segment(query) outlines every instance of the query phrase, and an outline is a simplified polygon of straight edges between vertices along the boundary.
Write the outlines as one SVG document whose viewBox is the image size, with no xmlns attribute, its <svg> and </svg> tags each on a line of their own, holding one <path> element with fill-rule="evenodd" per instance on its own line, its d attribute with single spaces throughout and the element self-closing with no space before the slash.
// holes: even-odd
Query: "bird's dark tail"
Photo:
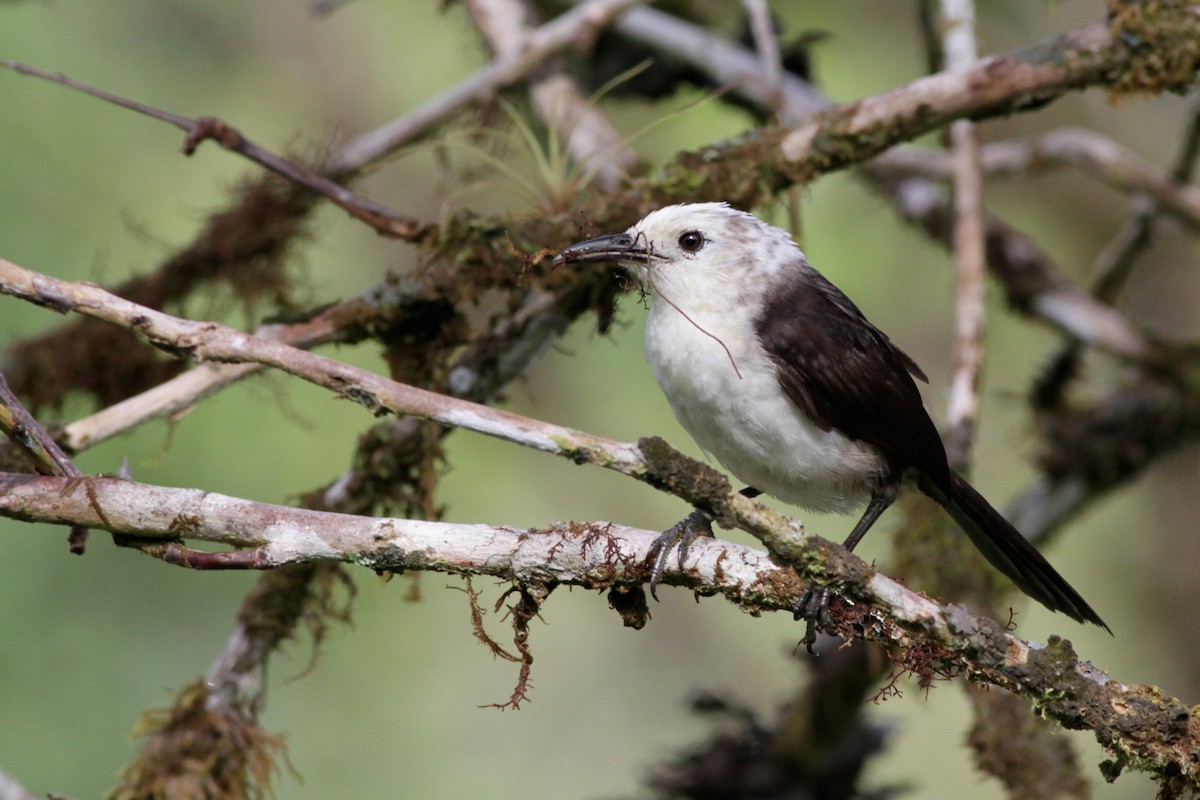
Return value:
<svg viewBox="0 0 1200 800">
<path fill-rule="evenodd" d="M 1012 580 L 1023 592 L 1053 611 L 1061 612 L 1078 621 L 1092 623 L 1112 631 L 1082 597 L 1047 561 L 1032 544 L 995 509 L 964 478 L 951 471 L 948 495 L 924 479 L 920 487 L 944 507 L 990 564 Z"/>
</svg>

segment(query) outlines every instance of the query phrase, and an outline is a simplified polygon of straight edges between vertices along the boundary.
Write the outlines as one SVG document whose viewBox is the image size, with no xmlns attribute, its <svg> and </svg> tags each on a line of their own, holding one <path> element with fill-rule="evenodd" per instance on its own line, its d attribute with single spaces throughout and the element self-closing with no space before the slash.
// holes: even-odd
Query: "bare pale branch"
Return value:
<svg viewBox="0 0 1200 800">
<path fill-rule="evenodd" d="M 1094 131 L 1078 128 L 1063 128 L 1034 136 L 988 143 L 981 150 L 981 166 L 990 177 L 1024 177 L 1067 166 L 1072 166 L 1121 191 L 1143 193 L 1157 201 L 1162 212 L 1193 228 L 1200 227 L 1200 188 L 1176 181 L 1161 169 L 1141 158 L 1110 138 Z M 880 169 L 900 174 L 914 174 L 941 180 L 949 179 L 951 172 L 951 163 L 945 154 L 929 150 L 903 149 L 891 152 L 877 163 Z"/>
<path fill-rule="evenodd" d="M 949 390 L 945 441 L 949 462 L 957 469 L 967 469 L 978 414 L 979 386 L 984 358 L 986 257 L 982 175 L 980 166 L 978 137 L 973 121 L 962 119 L 952 123 L 949 130 L 953 176 L 954 226 L 953 243 L 956 271 L 954 370 Z M 974 24 L 975 18 L 973 0 L 942 0 L 943 50 L 948 71 L 968 71 L 977 59 Z"/>
<path fill-rule="evenodd" d="M 565 523 L 538 530 L 386 518 L 367 518 L 263 504 L 199 490 L 158 487 L 120 479 L 88 478 L 88 491 L 70 488 L 64 479 L 0 473 L 0 514 L 23 520 L 86 525 L 148 538 L 201 540 L 255 548 L 265 566 L 316 560 L 348 561 L 378 569 L 409 569 L 485 575 L 534 584 L 557 582 L 600 588 L 640 583 L 650 546 L 659 533 L 603 523 Z M 1120 684 L 1077 656 L 1063 639 L 1038 646 L 1015 637 L 991 620 L 973 616 L 960 606 L 943 606 L 859 564 L 850 574 L 835 570 L 820 576 L 828 580 L 848 578 L 847 595 L 870 602 L 870 607 L 851 607 L 841 614 L 842 623 L 869 637 L 900 644 L 915 636 L 944 648 L 944 657 L 969 665 L 971 676 L 1036 699 L 1044 712 L 1069 728 L 1091 728 L 1103 745 L 1153 764 L 1153 770 L 1194 777 L 1200 758 L 1200 722 L 1192 724 L 1186 706 L 1153 687 Z M 794 573 L 774 565 L 765 552 L 722 541 L 698 541 L 674 580 L 703 592 L 717 593 L 754 611 L 770 608 L 789 610 L 800 585 Z M 871 612 L 883 613 L 884 619 L 871 620 Z"/>
</svg>

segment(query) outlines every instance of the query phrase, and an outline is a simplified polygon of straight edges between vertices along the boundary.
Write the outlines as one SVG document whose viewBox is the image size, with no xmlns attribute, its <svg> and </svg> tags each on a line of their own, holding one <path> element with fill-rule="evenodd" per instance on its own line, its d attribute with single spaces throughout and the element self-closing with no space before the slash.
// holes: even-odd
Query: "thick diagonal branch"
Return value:
<svg viewBox="0 0 1200 800">
<path fill-rule="evenodd" d="M 70 491 L 65 479 L 0 473 L 0 514 L 23 520 L 83 525 L 167 540 L 191 539 L 252 547 L 265 565 L 326 560 L 347 561 L 377 568 L 430 570 L 606 588 L 641 583 L 647 552 L 658 534 L 604 523 L 559 525 L 543 530 L 518 530 L 488 526 L 334 514 L 263 504 L 198 490 L 157 487 L 119 479 L 90 478 L 89 491 Z M 1154 687 L 1120 684 L 1077 657 L 1067 642 L 1053 638 L 1048 646 L 1036 646 L 1013 636 L 993 621 L 970 615 L 962 607 L 940 605 L 879 574 L 848 552 L 844 561 L 812 570 L 824 582 L 841 582 L 847 594 L 862 602 L 839 616 L 846 633 L 904 647 L 918 640 L 941 649 L 938 656 L 961 664 L 973 679 L 985 681 L 1034 699 L 1043 712 L 1068 728 L 1093 730 L 1101 743 L 1147 770 L 1196 788 L 1200 749 L 1200 720 L 1183 704 Z M 800 585 L 792 571 L 777 567 L 763 551 L 717 540 L 697 541 L 676 580 L 702 592 L 720 593 L 747 609 L 790 609 Z M 784 519 L 776 536 L 790 536 L 793 527 Z"/>
</svg>

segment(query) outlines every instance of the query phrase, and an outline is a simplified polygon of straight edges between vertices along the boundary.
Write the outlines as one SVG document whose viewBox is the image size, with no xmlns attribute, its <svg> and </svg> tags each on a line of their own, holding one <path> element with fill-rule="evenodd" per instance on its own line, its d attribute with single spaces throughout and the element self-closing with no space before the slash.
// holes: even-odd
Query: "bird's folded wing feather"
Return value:
<svg viewBox="0 0 1200 800">
<path fill-rule="evenodd" d="M 850 438 L 877 446 L 895 469 L 916 468 L 936 484 L 948 486 L 949 474 L 944 449 L 935 427 L 924 408 L 914 378 L 928 380 L 915 362 L 863 316 L 853 302 L 817 271 L 805 264 L 797 268 L 805 274 L 790 273 L 784 283 L 771 291 L 755 326 L 761 343 L 776 364 L 778 377 L 788 397 L 823 430 L 837 429 Z"/>
</svg>

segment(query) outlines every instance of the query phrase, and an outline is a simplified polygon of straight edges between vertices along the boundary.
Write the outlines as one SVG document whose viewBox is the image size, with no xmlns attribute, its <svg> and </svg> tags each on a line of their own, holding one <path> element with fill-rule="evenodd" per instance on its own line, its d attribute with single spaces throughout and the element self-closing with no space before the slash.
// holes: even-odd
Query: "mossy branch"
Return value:
<svg viewBox="0 0 1200 800">
<path fill-rule="evenodd" d="M 269 505 L 198 490 L 166 488 L 110 478 L 87 478 L 87 492 L 61 478 L 0 473 L 0 515 L 23 520 L 92 527 L 139 537 L 140 546 L 179 544 L 186 539 L 249 548 L 257 568 L 335 560 L 387 571 L 420 570 L 500 577 L 522 584 L 571 584 L 593 589 L 639 590 L 649 550 L 658 533 L 604 523 L 561 523 L 539 530 L 355 516 Z M 1120 684 L 1077 656 L 1069 642 L 1053 637 L 1045 647 L 1020 640 L 994 621 L 972 615 L 960 606 L 938 604 L 871 570 L 863 561 L 829 544 L 809 553 L 815 537 L 799 537 L 785 520 L 771 535 L 792 542 L 783 559 L 800 561 L 822 583 L 836 586 L 855 602 L 834 604 L 835 633 L 905 648 L 920 642 L 919 659 L 929 661 L 934 646 L 937 658 L 979 681 L 999 686 L 1033 700 L 1039 712 L 1071 729 L 1088 729 L 1123 762 L 1180 786 L 1196 788 L 1200 758 L 1200 720 L 1186 705 L 1150 686 Z M 766 552 L 724 541 L 698 540 L 680 572 L 670 572 L 668 580 L 704 594 L 720 594 L 752 613 L 789 609 L 802 586 L 795 573 L 774 563 Z"/>
</svg>

